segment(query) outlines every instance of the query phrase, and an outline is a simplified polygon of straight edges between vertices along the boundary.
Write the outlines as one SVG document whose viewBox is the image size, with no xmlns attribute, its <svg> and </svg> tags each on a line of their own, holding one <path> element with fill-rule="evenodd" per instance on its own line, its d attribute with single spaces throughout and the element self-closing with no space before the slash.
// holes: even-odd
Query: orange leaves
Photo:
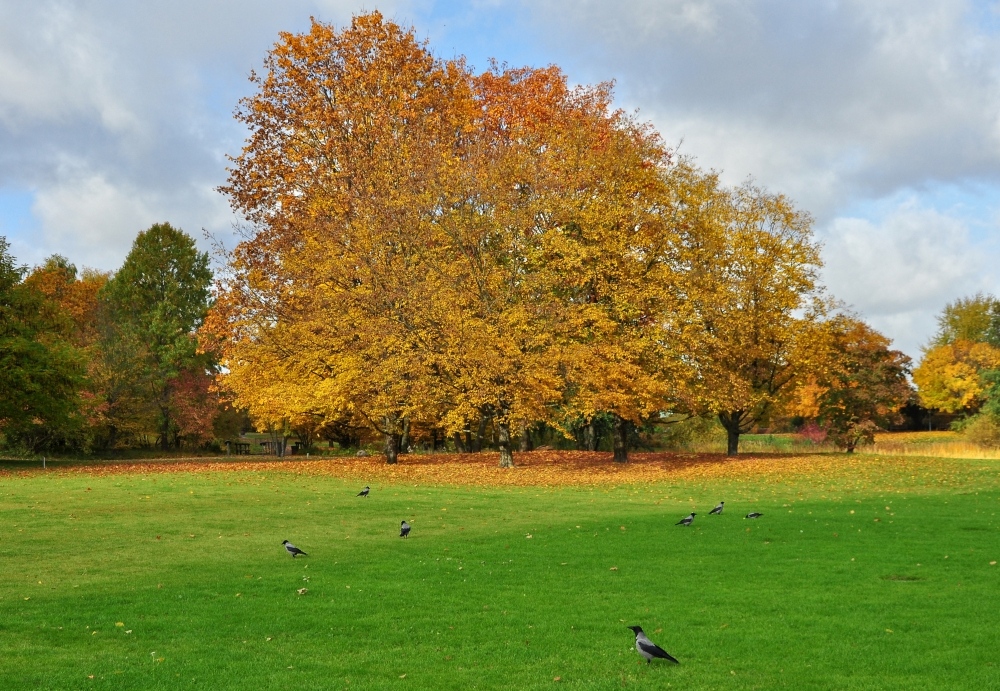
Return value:
<svg viewBox="0 0 1000 691">
<path fill-rule="evenodd" d="M 960 465 L 946 459 L 824 454 L 798 456 L 757 454 L 729 457 L 716 454 L 634 453 L 628 464 L 614 463 L 609 452 L 531 452 L 516 454 L 516 468 L 497 468 L 495 452 L 471 455 L 442 454 L 401 456 L 398 465 L 386 465 L 382 457 L 289 461 L 258 461 L 231 463 L 193 459 L 159 463 L 153 462 L 71 466 L 54 472 L 68 475 L 116 476 L 122 474 L 201 473 L 286 473 L 303 476 L 333 477 L 377 483 L 430 484 L 453 486 L 509 487 L 609 486 L 640 485 L 657 482 L 716 481 L 806 482 L 833 491 L 935 487 L 943 481 L 959 485 L 968 477 L 978 477 L 974 461 L 963 460 Z M 0 471 L 0 475 L 24 475 L 37 471 Z"/>
</svg>

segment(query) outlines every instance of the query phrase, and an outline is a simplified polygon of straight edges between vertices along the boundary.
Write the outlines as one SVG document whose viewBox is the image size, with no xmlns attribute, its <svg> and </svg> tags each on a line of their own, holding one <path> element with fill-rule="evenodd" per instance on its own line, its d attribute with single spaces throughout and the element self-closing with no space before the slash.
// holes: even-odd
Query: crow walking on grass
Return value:
<svg viewBox="0 0 1000 691">
<path fill-rule="evenodd" d="M 693 521 L 697 513 L 693 512 L 686 517 L 682 519 L 675 525 L 679 525 L 690 526 L 693 522 Z"/>
<path fill-rule="evenodd" d="M 710 511 L 708 515 L 720 515 L 723 513 L 725 501 L 720 501 L 717 506 Z"/>
<path fill-rule="evenodd" d="M 411 528 L 410 524 L 404 520 L 402 522 L 401 520 L 400 535 L 401 538 L 406 538 L 410 532 Z"/>
<path fill-rule="evenodd" d="M 307 554 L 286 540 L 285 539 L 282 543 L 288 553 L 294 558 L 298 555 L 308 556 Z"/>
<path fill-rule="evenodd" d="M 362 497 L 368 497 L 370 491 L 370 487 L 369 486 L 365 486 L 357 495 L 357 496 Z"/>
<path fill-rule="evenodd" d="M 679 661 L 654 643 L 647 637 L 640 626 L 630 626 L 626 628 L 630 628 L 635 634 L 635 645 L 636 649 L 646 660 L 648 665 L 654 657 L 668 660 L 679 665 Z"/>
<path fill-rule="evenodd" d="M 762 516 L 763 516 L 763 514 L 759 512 L 751 512 L 744 517 L 747 519 L 756 519 Z"/>
</svg>

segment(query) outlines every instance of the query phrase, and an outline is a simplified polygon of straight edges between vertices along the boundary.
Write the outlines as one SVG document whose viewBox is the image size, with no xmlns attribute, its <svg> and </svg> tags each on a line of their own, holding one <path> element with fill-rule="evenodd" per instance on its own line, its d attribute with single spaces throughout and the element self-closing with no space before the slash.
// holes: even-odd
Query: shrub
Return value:
<svg viewBox="0 0 1000 691">
<path fill-rule="evenodd" d="M 987 448 L 1000 448 L 1000 421 L 993 415 L 986 413 L 982 413 L 971 418 L 963 425 L 962 432 L 968 441 L 979 446 Z"/>
<path fill-rule="evenodd" d="M 801 436 L 814 444 L 822 444 L 827 438 L 828 432 L 819 426 L 816 422 L 811 421 L 801 427 L 798 433 Z"/>
</svg>

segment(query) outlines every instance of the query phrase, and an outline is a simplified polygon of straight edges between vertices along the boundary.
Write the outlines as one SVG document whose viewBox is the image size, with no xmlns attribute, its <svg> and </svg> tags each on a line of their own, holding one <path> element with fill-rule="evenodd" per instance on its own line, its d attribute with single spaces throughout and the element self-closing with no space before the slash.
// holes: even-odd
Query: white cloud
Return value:
<svg viewBox="0 0 1000 691">
<path fill-rule="evenodd" d="M 832 218 L 837 208 L 855 196 L 881 197 L 900 187 L 983 175 L 1000 182 L 1000 85 L 996 66 L 1000 61 L 1000 36 L 974 21 L 975 4 L 967 0 L 851 0 L 802 3 L 798 0 L 623 0 L 617 3 L 587 0 L 570 5 L 553 0 L 536 3 L 542 39 L 573 58 L 574 68 L 587 72 L 590 79 L 617 78 L 622 101 L 652 117 L 669 143 L 685 139 L 685 149 L 709 167 L 723 169 L 728 179 L 739 180 L 751 174 L 767 186 L 789 194 L 822 218 Z"/>
<path fill-rule="evenodd" d="M 19 131 L 40 121 L 66 123 L 77 117 L 94 117 L 102 126 L 112 130 L 137 129 L 140 121 L 115 92 L 113 55 L 101 41 L 91 18 L 69 4 L 49 3 L 6 3 L 0 6 L 0 120 L 6 127 Z"/>
<path fill-rule="evenodd" d="M 11 244 L 33 260 L 56 251 L 78 264 L 114 270 L 127 252 L 136 233 L 155 222 L 168 221 L 200 239 L 202 227 L 226 236 L 233 219 L 225 199 L 213 190 L 225 181 L 226 153 L 238 153 L 245 133 L 231 115 L 238 99 L 251 90 L 246 78 L 283 31 L 307 30 L 311 15 L 325 21 L 345 22 L 357 8 L 348 0 L 221 0 L 214 2 L 179 0 L 168 3 L 138 3 L 121 0 L 0 0 L 0 190 L 30 190 L 34 196 L 32 210 L 36 222 L 14 231 Z M 387 13 L 410 4 L 402 0 L 388 3 Z"/>
<path fill-rule="evenodd" d="M 207 250 L 207 244 L 202 236 L 202 228 L 226 228 L 230 215 L 225 200 L 210 187 L 149 190 L 126 181 L 113 181 L 103 174 L 89 170 L 81 165 L 66 165 L 59 181 L 36 192 L 32 210 L 41 225 L 41 233 L 35 244 L 46 254 L 59 253 L 69 257 L 79 265 L 107 269 L 117 268 L 129 250 L 137 233 L 155 223 L 165 221 L 183 229 Z"/>
<path fill-rule="evenodd" d="M 965 220 L 919 206 L 913 198 L 902 203 L 878 221 L 860 218 L 837 218 L 823 231 L 824 280 L 833 295 L 847 303 L 897 341 L 897 346 L 913 356 L 917 355 L 920 343 L 926 342 L 934 328 L 934 317 L 948 301 L 980 291 L 996 291 L 996 281 L 989 275 L 1000 259 L 993 246 L 972 240 Z"/>
</svg>

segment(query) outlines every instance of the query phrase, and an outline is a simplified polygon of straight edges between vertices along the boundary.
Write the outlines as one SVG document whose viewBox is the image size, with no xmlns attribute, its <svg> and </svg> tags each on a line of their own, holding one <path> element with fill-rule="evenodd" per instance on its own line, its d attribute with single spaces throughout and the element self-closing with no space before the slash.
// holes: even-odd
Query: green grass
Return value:
<svg viewBox="0 0 1000 691">
<path fill-rule="evenodd" d="M 0 689 L 113 689 L 547 688 L 818 689 L 921 689 L 996 688 L 1000 680 L 1000 632 L 994 611 L 1000 578 L 1000 532 L 997 464 L 961 465 L 960 481 L 941 486 L 852 489 L 833 493 L 810 481 L 690 481 L 618 488 L 489 489 L 374 484 L 370 499 L 355 498 L 358 483 L 277 472 L 98 476 L 53 473 L 0 477 Z M 631 624 L 639 624 L 683 664 L 644 664 L 632 648 Z M 287 538 L 311 555 L 293 560 L 280 547 Z M 700 513 L 692 529 L 673 525 L 694 506 Z M 414 525 L 410 540 L 396 537 L 403 517 Z M 719 498 L 728 502 L 721 517 L 706 514 Z M 749 509 L 765 512 L 756 523 L 741 518 Z"/>
</svg>

